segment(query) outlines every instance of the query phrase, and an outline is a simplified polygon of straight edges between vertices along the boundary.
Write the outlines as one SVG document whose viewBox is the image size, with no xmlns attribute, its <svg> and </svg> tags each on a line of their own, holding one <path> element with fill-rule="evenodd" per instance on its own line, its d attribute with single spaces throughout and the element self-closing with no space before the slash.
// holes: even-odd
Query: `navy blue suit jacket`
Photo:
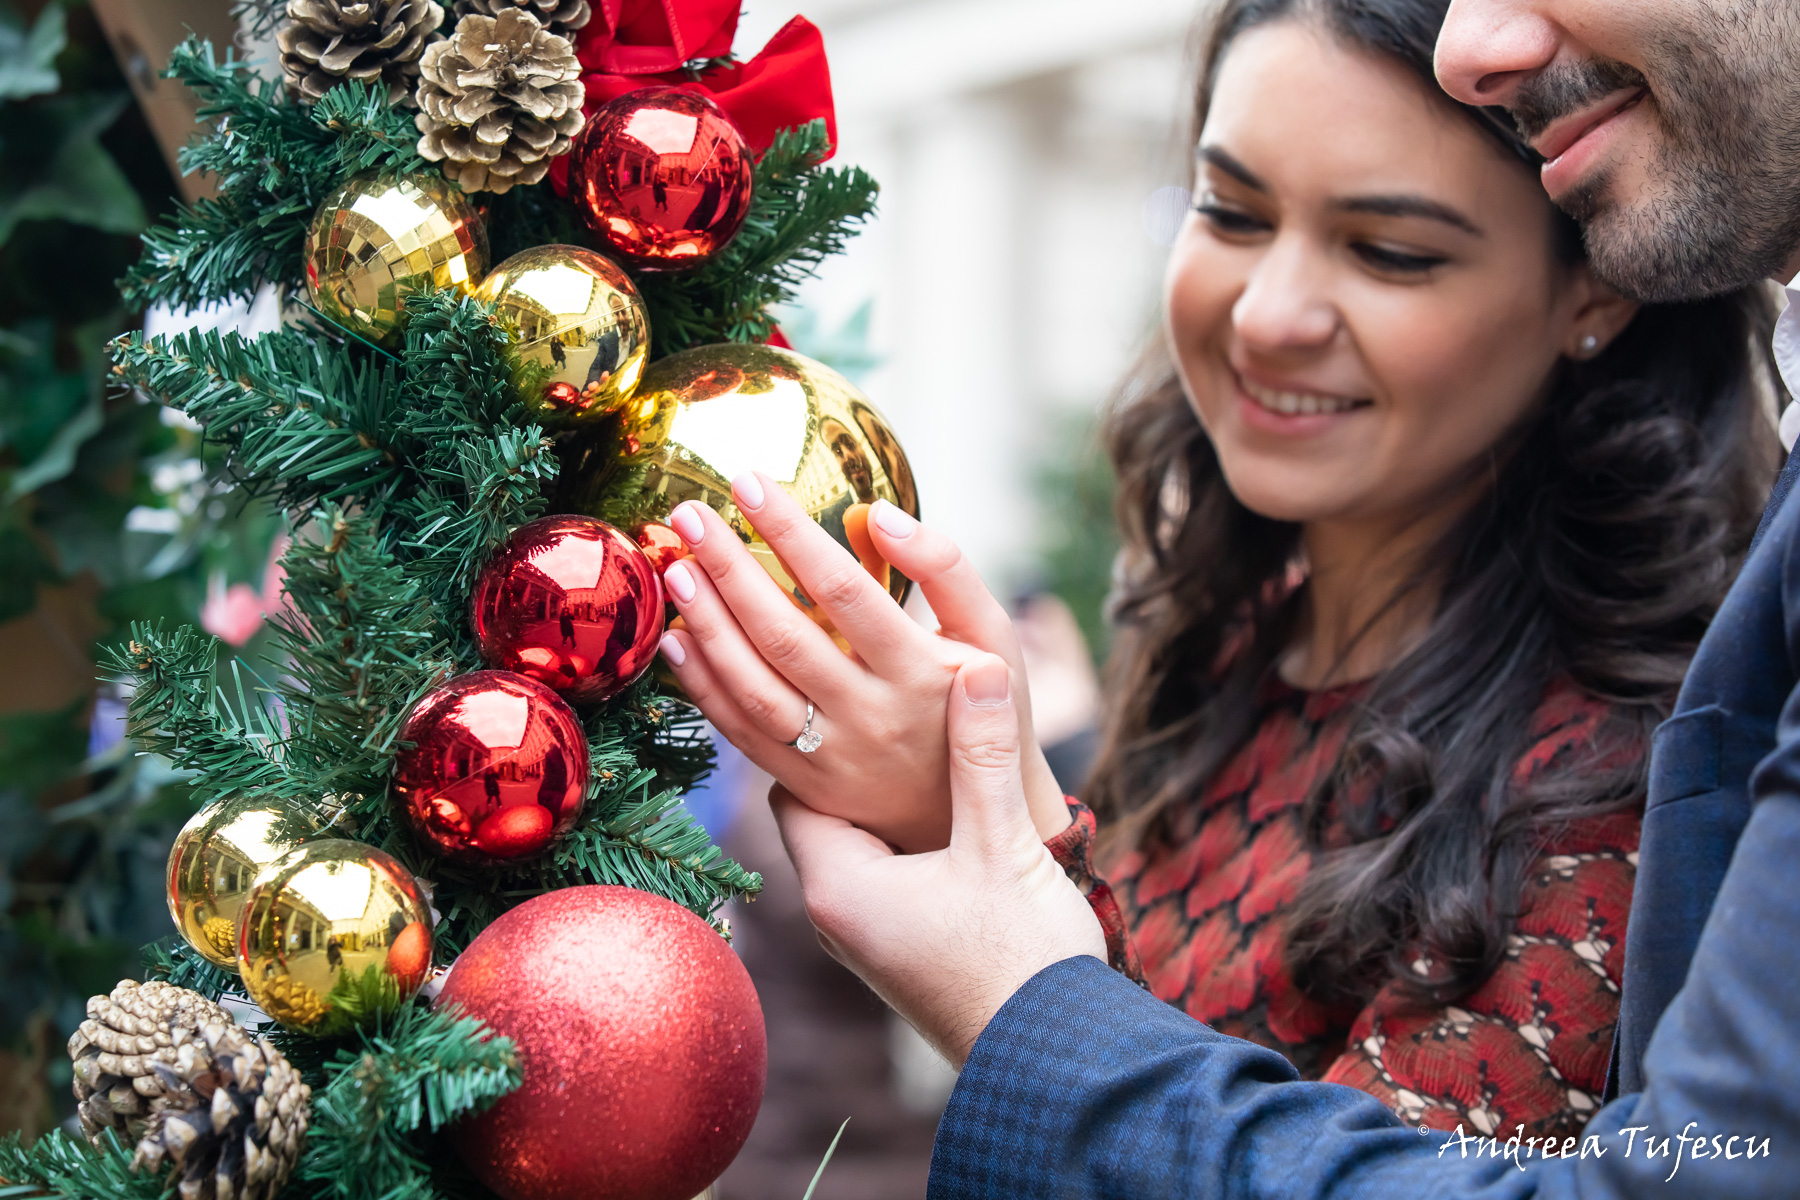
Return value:
<svg viewBox="0 0 1800 1200">
<path fill-rule="evenodd" d="M 1786 502 L 1800 465 L 1796 454 L 1784 469 L 1748 560 L 1699 648 L 1673 714 L 1655 733 L 1614 1060 L 1622 1096 L 1597 1113 L 1580 1143 L 1559 1143 L 1556 1156 L 1406 1129 L 1371 1095 L 1342 1086 L 1301 1082 L 1282 1055 L 1214 1032 L 1158 1001 L 1091 958 L 1071 959 L 1044 970 L 1009 1000 L 975 1045 L 938 1131 L 928 1195 L 939 1200 L 967 1197 L 1326 1197 L 1389 1200 L 1405 1197 L 1800 1197 L 1800 695 L 1800 501 Z"/>
</svg>

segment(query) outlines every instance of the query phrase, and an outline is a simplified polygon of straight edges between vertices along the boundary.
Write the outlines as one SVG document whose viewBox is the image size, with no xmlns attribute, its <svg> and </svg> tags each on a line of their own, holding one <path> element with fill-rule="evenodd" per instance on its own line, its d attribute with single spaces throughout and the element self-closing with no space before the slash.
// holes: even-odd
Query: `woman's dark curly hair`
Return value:
<svg viewBox="0 0 1800 1200">
<path fill-rule="evenodd" d="M 1768 400 L 1780 387 L 1766 351 L 1774 312 L 1766 291 L 1749 289 L 1700 302 L 1646 306 L 1606 350 L 1590 361 L 1563 361 L 1544 402 L 1492 457 L 1492 487 L 1431 551 L 1413 587 L 1441 588 L 1425 639 L 1372 683 L 1335 769 L 1307 801 L 1315 864 L 1288 917 L 1293 978 L 1318 1000 L 1361 1003 L 1387 982 L 1402 979 L 1418 1000 L 1443 1002 L 1468 992 L 1499 964 L 1531 861 L 1562 824 L 1642 803 L 1649 732 L 1668 713 L 1687 664 L 1747 546 L 1778 461 Z M 1295 631 L 1299 595 L 1284 583 L 1300 556 L 1299 526 L 1254 514 L 1229 491 L 1214 450 L 1160 345 L 1117 396 L 1108 423 L 1125 545 L 1115 600 L 1118 637 L 1108 680 L 1114 700 L 1088 794 L 1108 827 L 1108 851 L 1165 833 L 1166 813 L 1195 799 L 1250 731 L 1254 696 Z M 1315 21 L 1347 45 L 1396 60 L 1532 170 L 1538 161 L 1501 112 L 1458 105 L 1436 89 L 1431 52 L 1449 0 L 1225 0 L 1203 54 L 1194 130 L 1203 124 L 1221 55 L 1241 32 L 1280 19 Z M 1547 773 L 1524 789 L 1511 780 L 1548 685 L 1561 678 L 1610 705 L 1610 726 L 1580 772 Z M 1328 804 L 1349 795 L 1350 844 L 1326 850 L 1321 837 Z M 1578 229 L 1559 213 L 1555 252 L 1572 263 L 1584 257 Z"/>
</svg>

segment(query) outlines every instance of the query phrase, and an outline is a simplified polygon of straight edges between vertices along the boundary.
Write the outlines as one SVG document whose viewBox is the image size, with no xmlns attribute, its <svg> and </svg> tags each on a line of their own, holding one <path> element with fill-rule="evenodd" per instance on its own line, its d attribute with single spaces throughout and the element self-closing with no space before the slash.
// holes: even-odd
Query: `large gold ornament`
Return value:
<svg viewBox="0 0 1800 1200">
<path fill-rule="evenodd" d="M 513 336 L 519 370 L 517 382 L 528 406 L 540 416 L 555 419 L 594 418 L 616 411 L 634 391 L 643 372 L 649 343 L 649 326 L 645 305 L 626 273 L 600 254 L 574 245 L 543 245 L 516 254 L 492 270 L 474 294 L 493 305 Z"/>
<path fill-rule="evenodd" d="M 194 949 L 215 965 L 234 971 L 237 965 L 237 924 L 246 896 L 259 871 L 320 831 L 315 818 L 292 803 L 265 797 L 233 797 L 213 801 L 195 814 L 178 834 L 168 859 L 166 896 L 170 912 L 180 933 Z"/>
<path fill-rule="evenodd" d="M 415 879 L 393 857 L 363 844 L 339 838 L 307 842 L 263 870 L 253 885 L 242 918 L 238 971 L 251 997 L 272 1017 L 289 1028 L 322 1036 L 337 1036 L 380 1012 L 397 1009 L 415 993 L 431 971 L 432 914 Z"/>
<path fill-rule="evenodd" d="M 792 351 L 763 345 L 726 343 L 689 349 L 653 363 L 619 417 L 571 446 L 565 474 L 565 510 L 600 514 L 601 502 L 623 478 L 642 469 L 641 498 L 648 517 L 660 523 L 674 506 L 691 499 L 713 506 L 749 548 L 753 556 L 798 604 L 824 626 L 831 627 L 731 500 L 730 480 L 753 468 L 776 480 L 835 539 L 883 578 L 895 600 L 903 600 L 910 585 L 903 576 L 872 560 L 863 506 L 884 498 L 916 517 L 919 503 L 910 465 L 885 419 L 863 394 L 833 369 Z"/>
<path fill-rule="evenodd" d="M 424 173 L 409 175 L 360 176 L 350 180 L 323 201 L 308 230 L 304 251 L 307 286 L 313 305 L 331 321 L 371 341 L 391 344 L 397 340 L 407 295 L 426 286 L 471 292 L 486 271 L 488 252 L 484 226 L 462 191 L 438 174 Z"/>
</svg>

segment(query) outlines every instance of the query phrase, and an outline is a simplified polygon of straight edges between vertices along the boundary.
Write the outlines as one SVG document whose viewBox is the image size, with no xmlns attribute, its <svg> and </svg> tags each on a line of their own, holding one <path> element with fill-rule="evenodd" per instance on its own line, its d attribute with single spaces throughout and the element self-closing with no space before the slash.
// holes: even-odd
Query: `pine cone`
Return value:
<svg viewBox="0 0 1800 1200">
<path fill-rule="evenodd" d="M 573 34 L 588 24 L 592 14 L 588 0 L 455 0 L 454 15 L 458 18 L 471 14 L 497 16 L 508 7 L 514 7 L 530 12 L 549 33 L 573 40 Z"/>
<path fill-rule="evenodd" d="M 552 157 L 567 152 L 583 121 L 579 68 L 570 40 L 545 31 L 535 17 L 523 9 L 504 4 L 497 18 L 474 13 L 460 18 L 450 38 L 428 47 L 422 60 L 416 124 L 422 135 L 417 150 L 426 159 L 446 162 L 445 173 L 467 192 L 487 190 L 502 194 L 515 185 L 541 181 Z"/>
<path fill-rule="evenodd" d="M 276 32 L 282 67 L 291 91 L 304 103 L 315 103 L 328 89 L 348 78 L 385 84 L 390 104 L 408 101 L 419 71 L 419 60 L 429 43 L 439 39 L 436 31 L 444 19 L 444 9 L 432 0 L 287 0 L 287 22 Z"/>
<path fill-rule="evenodd" d="M 197 1037 L 179 1046 L 173 1065 L 155 1064 L 154 1071 L 165 1086 L 169 1103 L 152 1114 L 132 1161 L 132 1168 L 157 1171 L 168 1161 L 179 1179 L 177 1193 L 181 1200 L 269 1200 L 280 1190 L 298 1159 L 308 1122 L 310 1090 L 290 1063 L 264 1039 L 253 1040 L 242 1028 L 230 1022 L 203 1026 Z"/>
<path fill-rule="evenodd" d="M 297 1160 L 308 1120 L 310 1091 L 287 1060 L 265 1041 L 253 1040 L 220 1007 L 194 992 L 157 981 L 142 984 L 126 979 L 109 996 L 94 996 L 88 1003 L 89 1016 L 69 1042 L 75 1065 L 75 1090 L 84 1131 L 95 1141 L 109 1128 L 138 1140 L 132 1169 L 175 1166 L 180 1200 L 267 1200 L 278 1191 Z"/>
<path fill-rule="evenodd" d="M 87 1003 L 88 1016 L 68 1042 L 74 1064 L 74 1089 L 83 1130 L 90 1139 L 96 1139 L 109 1127 L 128 1140 L 139 1136 L 152 1113 L 169 1103 L 163 1084 L 153 1070 L 154 1063 L 174 1063 L 178 1046 L 190 1040 L 203 1024 L 229 1022 L 229 1016 L 215 1004 L 194 992 L 157 981 L 142 984 L 124 979 L 109 996 L 93 996 Z"/>
</svg>

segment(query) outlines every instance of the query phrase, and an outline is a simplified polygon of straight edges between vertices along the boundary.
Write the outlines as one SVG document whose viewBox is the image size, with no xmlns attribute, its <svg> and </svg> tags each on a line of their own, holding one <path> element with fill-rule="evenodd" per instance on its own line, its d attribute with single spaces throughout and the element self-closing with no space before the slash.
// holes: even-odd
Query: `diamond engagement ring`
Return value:
<svg viewBox="0 0 1800 1200">
<path fill-rule="evenodd" d="M 807 755 L 815 751 L 821 746 L 823 739 L 822 734 L 811 728 L 814 716 L 814 705 L 808 701 L 805 721 L 802 729 L 795 739 L 787 744 Z"/>
</svg>

